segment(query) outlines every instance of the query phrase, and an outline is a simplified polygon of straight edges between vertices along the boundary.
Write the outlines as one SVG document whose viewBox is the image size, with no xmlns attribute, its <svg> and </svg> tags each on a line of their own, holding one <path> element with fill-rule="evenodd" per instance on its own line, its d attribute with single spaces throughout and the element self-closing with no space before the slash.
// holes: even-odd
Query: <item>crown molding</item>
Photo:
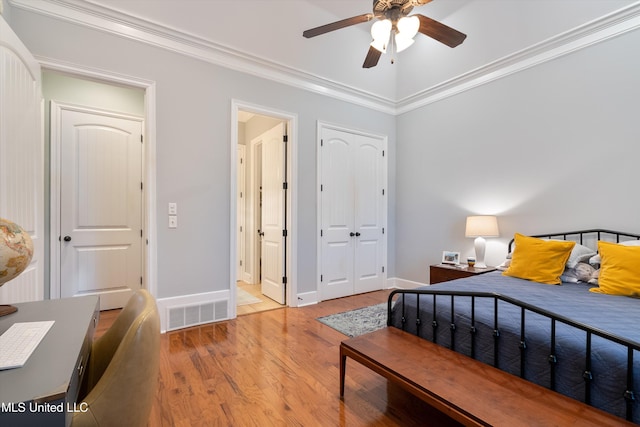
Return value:
<svg viewBox="0 0 640 427">
<path fill-rule="evenodd" d="M 9 0 L 11 6 L 109 33 L 158 47 L 224 67 L 351 103 L 392 115 L 399 115 L 538 65 L 606 40 L 640 28 L 640 1 L 534 45 L 406 97 L 398 100 L 391 99 L 284 65 L 187 33 L 111 10 L 86 1 L 70 0 Z"/>
<path fill-rule="evenodd" d="M 640 28 L 640 1 L 568 31 L 509 55 L 397 101 L 396 106 L 396 114 L 402 114 L 496 80 L 558 58 Z"/>
<path fill-rule="evenodd" d="M 81 3 L 75 0 L 8 0 L 14 7 L 94 29 L 161 48 L 231 69 L 316 93 L 345 101 L 390 114 L 395 114 L 395 104 L 394 100 L 361 90 L 309 73 L 279 64 L 267 59 L 245 53 L 221 44 L 117 12 L 86 2 Z"/>
</svg>

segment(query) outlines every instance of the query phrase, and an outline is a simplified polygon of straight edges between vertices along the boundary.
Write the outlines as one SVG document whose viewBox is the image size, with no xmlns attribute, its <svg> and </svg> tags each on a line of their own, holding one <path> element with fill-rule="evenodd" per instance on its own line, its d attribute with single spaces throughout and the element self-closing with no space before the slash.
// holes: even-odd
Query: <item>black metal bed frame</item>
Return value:
<svg viewBox="0 0 640 427">
<path fill-rule="evenodd" d="M 499 369 L 498 356 L 500 331 L 498 319 L 498 302 L 502 301 L 520 308 L 521 315 L 520 336 L 520 377 L 525 378 L 526 344 L 525 335 L 527 311 L 541 315 L 549 319 L 551 323 L 550 352 L 548 359 L 550 366 L 550 389 L 555 391 L 556 385 L 556 326 L 559 322 L 586 332 L 585 347 L 585 368 L 583 374 L 585 385 L 584 403 L 591 405 L 591 385 L 593 376 L 591 370 L 591 344 L 593 335 L 626 347 L 627 352 L 626 385 L 624 396 L 626 403 L 626 419 L 631 421 L 633 417 L 633 409 L 636 393 L 633 388 L 634 366 L 634 351 L 640 351 L 640 342 L 632 341 L 603 331 L 515 299 L 491 292 L 469 292 L 425 289 L 393 290 L 388 298 L 387 308 L 388 312 L 387 325 L 393 327 L 392 308 L 395 297 L 399 294 L 398 303 L 402 303 L 402 330 L 406 329 L 406 311 L 405 299 L 406 295 L 416 295 L 416 335 L 420 335 L 420 331 L 424 324 L 428 324 L 428 319 L 420 319 L 420 299 L 417 295 L 433 295 L 433 309 L 431 325 L 434 331 L 432 341 L 437 342 L 436 330 L 439 326 L 437 319 L 437 308 L 436 301 L 438 297 L 450 299 L 451 320 L 449 326 L 451 333 L 451 349 L 455 351 L 455 337 L 457 328 L 455 322 L 455 297 L 471 297 L 471 357 L 475 359 L 475 306 L 477 298 L 488 298 L 493 299 L 493 308 L 494 366 Z M 628 240 L 640 240 L 640 235 L 600 229 L 578 231 L 548 234 L 532 236 L 543 238 L 552 238 L 561 237 L 565 240 L 575 240 L 571 237 L 577 238 L 578 243 L 583 244 L 585 235 L 595 235 L 598 241 L 605 236 L 619 243 L 621 238 Z M 511 252 L 513 240 L 509 244 L 509 252 Z"/>
</svg>

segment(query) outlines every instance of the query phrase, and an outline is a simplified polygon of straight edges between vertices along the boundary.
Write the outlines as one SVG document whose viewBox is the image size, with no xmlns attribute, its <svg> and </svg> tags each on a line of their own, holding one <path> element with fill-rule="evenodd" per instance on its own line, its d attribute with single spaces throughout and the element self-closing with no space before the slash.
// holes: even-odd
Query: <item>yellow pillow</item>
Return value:
<svg viewBox="0 0 640 427">
<path fill-rule="evenodd" d="M 598 241 L 599 254 L 601 255 L 601 265 L 598 282 L 599 288 L 590 288 L 590 291 L 604 294 L 640 297 L 640 247 L 634 246 L 626 246 L 608 242 Z"/>
<path fill-rule="evenodd" d="M 503 272 L 503 275 L 515 277 L 546 284 L 561 284 L 560 277 L 564 271 L 566 263 L 576 242 L 566 241 L 544 240 L 526 236 L 516 233 L 514 238 L 515 242 L 515 247 L 509 268 Z"/>
</svg>

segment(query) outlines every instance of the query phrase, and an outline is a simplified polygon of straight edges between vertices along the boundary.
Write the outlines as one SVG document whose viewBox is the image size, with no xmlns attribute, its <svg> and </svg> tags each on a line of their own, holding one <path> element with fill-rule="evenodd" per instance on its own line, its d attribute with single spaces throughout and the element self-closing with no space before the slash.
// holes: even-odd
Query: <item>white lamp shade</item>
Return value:
<svg viewBox="0 0 640 427">
<path fill-rule="evenodd" d="M 397 24 L 398 32 L 403 37 L 411 39 L 416 35 L 418 31 L 420 26 L 420 22 L 418 16 L 412 16 L 408 17 L 404 17 L 399 20 Z"/>
<path fill-rule="evenodd" d="M 408 38 L 403 36 L 399 33 L 395 35 L 396 51 L 396 52 L 400 52 L 411 46 L 414 42 L 413 38 Z"/>
<path fill-rule="evenodd" d="M 465 237 L 499 237 L 499 232 L 498 225 L 496 216 L 484 215 L 486 216 L 469 216 L 466 220 L 466 226 Z"/>
<path fill-rule="evenodd" d="M 387 46 L 387 42 L 380 39 L 376 40 L 375 40 L 369 45 L 372 47 L 383 53 L 386 53 Z"/>
<path fill-rule="evenodd" d="M 371 30 L 371 34 L 374 40 L 379 40 L 384 42 L 388 41 L 392 27 L 391 21 L 387 19 L 377 21 L 372 25 Z"/>
</svg>

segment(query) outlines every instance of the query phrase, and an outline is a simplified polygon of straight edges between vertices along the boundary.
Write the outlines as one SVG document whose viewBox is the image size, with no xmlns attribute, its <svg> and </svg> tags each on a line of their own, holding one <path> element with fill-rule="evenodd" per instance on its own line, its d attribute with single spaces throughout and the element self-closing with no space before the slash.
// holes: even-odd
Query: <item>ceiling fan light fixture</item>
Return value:
<svg viewBox="0 0 640 427">
<path fill-rule="evenodd" d="M 376 20 L 371 27 L 372 41 L 362 67 L 368 69 L 376 66 L 382 54 L 389 50 L 392 64 L 394 62 L 395 54 L 411 46 L 417 33 L 420 33 L 452 48 L 457 46 L 465 40 L 466 35 L 440 22 L 420 14 L 409 16 L 415 6 L 422 6 L 432 0 L 373 0 L 373 13 L 367 13 L 340 20 L 303 31 L 303 37 L 310 38 L 359 24 Z"/>
<path fill-rule="evenodd" d="M 376 41 L 381 41 L 386 44 L 388 41 L 392 27 L 392 22 L 386 18 L 385 20 L 381 20 L 377 21 L 372 25 L 371 30 L 371 34 L 375 42 Z"/>
<path fill-rule="evenodd" d="M 415 41 L 414 39 L 406 37 L 400 33 L 399 33 L 395 35 L 396 54 L 406 49 L 412 45 Z"/>
<path fill-rule="evenodd" d="M 386 40 L 375 40 L 369 45 L 382 53 L 386 53 L 387 48 L 387 44 L 388 45 Z"/>
<path fill-rule="evenodd" d="M 369 45 L 382 53 L 386 53 L 387 47 L 389 42 L 392 26 L 391 20 L 386 19 L 384 20 L 380 20 L 376 22 L 372 25 L 371 32 L 373 38 L 373 42 Z"/>
<path fill-rule="evenodd" d="M 413 39 L 418 32 L 420 25 L 420 21 L 418 17 L 414 15 L 415 16 L 404 17 L 399 20 L 397 24 L 398 34 L 409 39 Z"/>
</svg>

